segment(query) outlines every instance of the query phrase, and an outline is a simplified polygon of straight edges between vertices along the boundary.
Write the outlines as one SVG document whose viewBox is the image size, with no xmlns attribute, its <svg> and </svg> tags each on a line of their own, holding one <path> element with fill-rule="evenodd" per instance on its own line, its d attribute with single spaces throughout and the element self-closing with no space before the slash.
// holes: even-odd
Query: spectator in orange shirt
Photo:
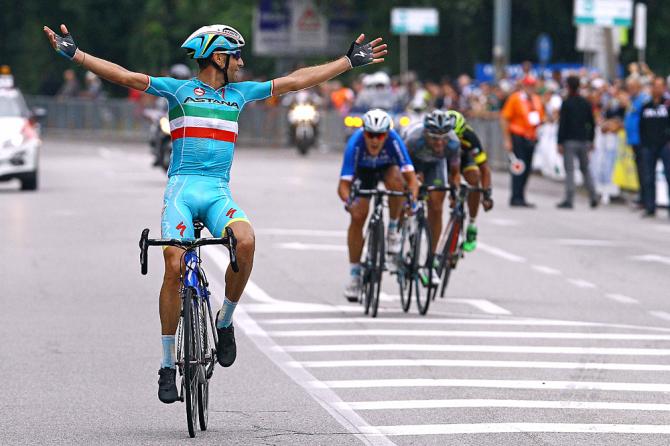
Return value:
<svg viewBox="0 0 670 446">
<path fill-rule="evenodd" d="M 537 140 L 536 128 L 545 120 L 544 108 L 539 96 L 535 94 L 536 80 L 532 76 L 526 75 L 521 82 L 521 89 L 510 96 L 505 103 L 502 110 L 500 119 L 505 149 L 526 165 L 522 172 L 513 172 L 511 184 L 512 190 L 510 205 L 514 207 L 526 207 L 531 208 L 535 206 L 527 202 L 525 198 L 525 189 L 532 165 L 533 154 Z"/>
<path fill-rule="evenodd" d="M 337 81 L 333 81 L 333 90 L 330 95 L 330 99 L 333 106 L 340 114 L 344 116 L 348 113 L 350 109 L 353 104 L 355 97 L 354 92 L 350 88 L 343 86 L 341 82 Z"/>
</svg>

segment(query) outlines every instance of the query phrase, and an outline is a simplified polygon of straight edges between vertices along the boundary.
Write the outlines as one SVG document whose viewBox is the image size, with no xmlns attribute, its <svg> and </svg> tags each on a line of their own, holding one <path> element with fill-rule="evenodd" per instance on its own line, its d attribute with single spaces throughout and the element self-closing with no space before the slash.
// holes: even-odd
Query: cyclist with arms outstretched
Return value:
<svg viewBox="0 0 670 446">
<path fill-rule="evenodd" d="M 356 131 L 349 139 L 345 150 L 338 189 L 339 198 L 347 204 L 347 209 L 351 216 L 351 221 L 348 230 L 348 247 L 350 266 L 350 281 L 343 292 L 349 302 L 357 302 L 360 291 L 362 279 L 360 261 L 364 242 L 363 231 L 369 208 L 369 197 L 359 197 L 352 203 L 348 202 L 350 197 L 352 182 L 359 179 L 361 189 L 375 189 L 381 180 L 388 190 L 403 191 L 406 183 L 415 200 L 418 192 L 418 185 L 412 164 L 402 139 L 392 128 L 392 120 L 388 113 L 380 109 L 372 109 L 363 116 L 363 128 Z M 389 197 L 389 221 L 387 235 L 387 253 L 396 255 L 401 249 L 401 235 L 398 230 L 398 221 L 402 211 L 403 197 Z"/>
<path fill-rule="evenodd" d="M 232 365 L 237 355 L 232 320 L 233 311 L 242 294 L 252 269 L 255 244 L 254 232 L 246 214 L 233 200 L 229 189 L 230 171 L 238 129 L 238 116 L 246 103 L 315 86 L 355 67 L 383 61 L 387 51 L 381 37 L 365 44 L 363 33 L 352 43 L 346 56 L 322 65 L 302 68 L 286 76 L 265 82 L 236 82 L 237 73 L 244 66 L 241 53 L 245 41 L 239 32 L 226 24 L 201 27 L 188 37 L 181 47 L 199 64 L 199 74 L 192 79 L 180 80 L 167 77 L 152 77 L 142 73 L 133 72 L 111 62 L 98 58 L 79 49 L 65 26 L 61 25 L 62 36 L 44 26 L 44 31 L 53 48 L 60 54 L 108 81 L 168 99 L 173 148 L 162 215 L 162 237 L 176 239 L 194 238 L 193 218 L 201 220 L 215 237 L 223 236 L 225 227 L 230 227 L 236 236 L 239 273 L 233 273 L 230 266 L 226 272 L 225 299 L 217 317 L 218 346 L 217 355 L 219 363 L 225 367 Z M 170 404 L 179 398 L 175 382 L 174 338 L 180 313 L 179 283 L 182 249 L 169 247 L 164 250 L 165 270 L 159 303 L 162 332 L 163 358 L 159 374 L 159 400 Z"/>
</svg>

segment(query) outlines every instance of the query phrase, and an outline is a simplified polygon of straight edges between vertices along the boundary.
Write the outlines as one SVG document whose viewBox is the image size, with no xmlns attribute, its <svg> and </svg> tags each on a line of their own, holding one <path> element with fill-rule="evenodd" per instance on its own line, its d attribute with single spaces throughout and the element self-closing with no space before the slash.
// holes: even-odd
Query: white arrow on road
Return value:
<svg viewBox="0 0 670 446">
<path fill-rule="evenodd" d="M 668 265 L 670 265 L 670 257 L 663 256 L 654 254 L 647 254 L 645 255 L 634 256 L 630 258 L 633 260 L 645 262 L 656 262 Z"/>
</svg>

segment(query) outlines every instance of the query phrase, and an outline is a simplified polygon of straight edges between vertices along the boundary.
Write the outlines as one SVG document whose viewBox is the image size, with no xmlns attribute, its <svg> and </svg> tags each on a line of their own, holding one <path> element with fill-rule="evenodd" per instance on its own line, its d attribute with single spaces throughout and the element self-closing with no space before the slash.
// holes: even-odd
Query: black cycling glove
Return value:
<svg viewBox="0 0 670 446">
<path fill-rule="evenodd" d="M 371 43 L 359 44 L 353 41 L 345 57 L 347 58 L 352 68 L 366 65 L 372 63 L 373 59 L 373 51 Z"/>
<path fill-rule="evenodd" d="M 59 54 L 71 61 L 74 57 L 77 47 L 71 35 L 69 33 L 62 36 L 62 37 L 57 34 L 55 35 L 56 45 L 56 50 Z"/>
</svg>

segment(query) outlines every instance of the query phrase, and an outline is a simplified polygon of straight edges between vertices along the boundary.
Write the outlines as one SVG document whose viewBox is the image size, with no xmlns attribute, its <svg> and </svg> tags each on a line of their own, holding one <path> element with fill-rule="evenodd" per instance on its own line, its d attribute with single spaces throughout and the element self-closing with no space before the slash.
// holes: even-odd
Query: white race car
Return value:
<svg viewBox="0 0 670 446">
<path fill-rule="evenodd" d="M 4 88 L 0 85 L 0 181 L 6 181 L 16 178 L 20 180 L 22 190 L 36 190 L 38 186 L 38 162 L 41 143 L 37 118 L 43 111 L 34 113 L 29 110 L 22 95 L 18 89 L 12 88 Z"/>
</svg>

